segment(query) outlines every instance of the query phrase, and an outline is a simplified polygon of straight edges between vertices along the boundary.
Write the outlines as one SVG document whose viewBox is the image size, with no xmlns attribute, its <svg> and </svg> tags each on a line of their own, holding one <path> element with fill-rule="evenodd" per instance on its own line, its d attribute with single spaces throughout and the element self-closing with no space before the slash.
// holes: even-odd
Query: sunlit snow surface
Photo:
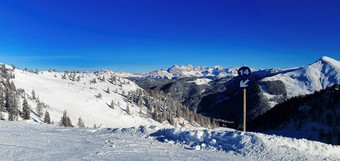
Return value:
<svg viewBox="0 0 340 161">
<path fill-rule="evenodd" d="M 295 139 L 255 133 L 245 133 L 228 129 L 206 130 L 190 130 L 182 128 L 170 129 L 158 129 L 153 126 L 134 128 L 113 129 L 115 128 L 93 129 L 65 128 L 56 126 L 30 122 L 18 122 L 0 121 L 0 160 L 340 160 L 340 147 L 302 139 Z"/>
</svg>

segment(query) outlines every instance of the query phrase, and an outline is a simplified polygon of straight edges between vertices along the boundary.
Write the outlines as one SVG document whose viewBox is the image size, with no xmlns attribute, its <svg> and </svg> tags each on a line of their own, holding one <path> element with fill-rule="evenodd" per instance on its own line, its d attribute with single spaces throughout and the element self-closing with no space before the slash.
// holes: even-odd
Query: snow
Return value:
<svg viewBox="0 0 340 161">
<path fill-rule="evenodd" d="M 31 96 L 31 92 L 33 89 L 41 101 L 49 106 L 46 110 L 50 113 L 51 119 L 54 123 L 58 123 L 64 111 L 66 110 L 74 126 L 77 122 L 79 117 L 81 117 L 87 127 L 92 127 L 95 123 L 97 126 L 110 127 L 130 127 L 144 125 L 154 125 L 163 126 L 150 118 L 145 118 L 146 107 L 141 107 L 143 113 L 140 115 L 140 108 L 135 104 L 128 103 L 125 97 L 123 95 L 123 90 L 127 94 L 128 91 L 134 91 L 139 88 L 135 83 L 124 78 L 117 77 L 117 84 L 112 84 L 107 80 L 115 73 L 105 70 L 98 73 L 99 76 L 105 76 L 106 80 L 105 82 L 98 80 L 96 84 L 90 83 L 90 81 L 97 77 L 94 73 L 88 72 L 77 74 L 82 77 L 79 82 L 60 78 L 65 73 L 53 72 L 49 72 L 45 71 L 37 74 L 15 69 L 15 79 L 13 79 L 17 89 L 21 88 L 25 90 L 27 97 Z M 28 99 L 32 109 L 35 110 L 36 106 L 36 101 Z M 132 114 L 128 115 L 125 110 L 128 104 Z M 114 109 L 109 108 L 112 100 L 116 104 Z M 102 98 L 95 97 L 100 93 L 102 94 Z M 110 93 L 105 92 L 109 86 Z M 118 85 L 122 82 L 122 88 Z"/>
<path fill-rule="evenodd" d="M 194 81 L 188 81 L 194 83 L 198 85 L 206 85 L 213 80 L 206 78 L 197 78 L 199 79 L 195 79 Z"/>
<path fill-rule="evenodd" d="M 289 98 L 300 95 L 310 94 L 333 85 L 333 84 L 340 83 L 340 62 L 328 57 L 324 56 L 314 63 L 307 66 L 279 72 L 279 73 L 273 76 L 262 79 L 262 81 L 270 81 L 281 80 L 285 85 L 287 93 L 287 97 Z"/>
<path fill-rule="evenodd" d="M 208 67 L 195 67 L 190 64 L 186 66 L 182 65 L 181 66 L 175 65 L 169 68 L 165 69 L 157 70 L 149 72 L 142 74 L 141 73 L 142 77 L 154 78 L 171 79 L 179 78 L 192 77 L 206 77 L 221 78 L 229 76 L 232 77 L 237 76 L 237 72 L 238 68 L 224 68 L 220 66 Z"/>
<path fill-rule="evenodd" d="M 213 130 L 202 129 L 198 130 L 193 130 L 182 128 L 160 129 L 155 126 L 141 126 L 138 128 L 104 128 L 100 129 L 84 128 L 69 128 L 61 127 L 28 121 L 12 122 L 8 121 L 0 121 L 1 136 L 0 137 L 0 160 L 244 160 L 248 161 L 261 160 L 334 160 L 340 160 L 340 147 L 302 139 L 295 139 L 271 135 L 256 133 L 242 132 L 229 129 L 221 128 Z"/>
</svg>

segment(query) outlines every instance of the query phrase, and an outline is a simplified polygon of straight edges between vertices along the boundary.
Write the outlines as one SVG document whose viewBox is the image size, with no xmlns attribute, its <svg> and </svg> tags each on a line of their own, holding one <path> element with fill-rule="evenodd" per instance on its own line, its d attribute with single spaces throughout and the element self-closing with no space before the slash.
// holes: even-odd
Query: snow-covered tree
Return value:
<svg viewBox="0 0 340 161">
<path fill-rule="evenodd" d="M 97 96 L 97 98 L 101 99 L 102 98 L 102 94 L 100 92 Z"/>
<path fill-rule="evenodd" d="M 12 91 L 16 91 L 16 87 L 13 81 L 12 80 L 10 84 L 10 88 Z"/>
<path fill-rule="evenodd" d="M 85 124 L 81 117 L 79 117 L 77 125 L 79 126 L 77 127 L 84 128 L 85 128 Z"/>
<path fill-rule="evenodd" d="M 130 116 L 131 112 L 129 106 L 129 104 L 127 104 L 126 110 L 127 114 L 129 114 Z"/>
<path fill-rule="evenodd" d="M 34 88 L 31 93 L 32 95 L 32 99 L 36 99 L 36 96 Z"/>
<path fill-rule="evenodd" d="M 109 86 L 106 91 L 109 95 L 110 93 L 110 91 Z"/>
<path fill-rule="evenodd" d="M 9 101 L 9 113 L 8 120 L 13 121 L 17 120 L 18 118 L 18 114 L 19 114 L 17 102 L 16 97 L 14 93 L 12 93 L 8 101 Z"/>
<path fill-rule="evenodd" d="M 43 106 L 41 102 L 38 102 L 37 105 L 37 109 L 36 107 L 37 111 L 37 115 L 40 117 L 44 116 L 43 115 Z"/>
<path fill-rule="evenodd" d="M 60 121 L 59 124 L 60 126 L 69 127 L 73 127 L 72 123 L 70 119 L 67 115 L 67 111 L 64 111 L 63 116 L 62 116 Z"/>
<path fill-rule="evenodd" d="M 46 110 L 44 118 L 44 122 L 48 124 L 52 123 L 51 122 L 49 112 Z"/>
<path fill-rule="evenodd" d="M 5 98 L 3 94 L 2 90 L 0 90 L 0 112 L 5 112 L 6 111 L 5 104 L 6 106 L 5 102 Z"/>
<path fill-rule="evenodd" d="M 114 101 L 112 99 L 110 107 L 113 109 L 114 109 Z"/>
<path fill-rule="evenodd" d="M 23 109 L 22 116 L 24 120 L 29 120 L 30 118 L 30 108 L 26 99 L 25 98 L 23 102 L 23 106 L 22 109 L 23 107 L 22 111 Z"/>
</svg>

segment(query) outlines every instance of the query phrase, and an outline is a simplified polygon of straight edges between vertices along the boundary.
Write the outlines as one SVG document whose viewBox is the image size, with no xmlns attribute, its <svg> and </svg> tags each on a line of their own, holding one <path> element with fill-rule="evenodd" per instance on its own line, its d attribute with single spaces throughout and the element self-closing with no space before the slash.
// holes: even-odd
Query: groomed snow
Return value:
<svg viewBox="0 0 340 161">
<path fill-rule="evenodd" d="M 251 161 L 258 160 L 262 161 L 266 160 L 270 161 L 275 160 L 310 160 L 314 161 L 325 160 L 340 160 L 340 147 L 302 139 L 295 139 L 257 133 L 240 132 L 228 129 L 206 130 L 191 130 L 183 128 L 167 129 L 158 129 L 154 126 L 142 126 L 138 128 L 123 128 L 117 129 L 113 128 L 93 129 L 67 128 L 39 123 L 34 123 L 30 121 L 18 122 L 0 121 L 1 136 L 0 137 L 0 160 L 210 160 L 247 160 Z"/>
</svg>

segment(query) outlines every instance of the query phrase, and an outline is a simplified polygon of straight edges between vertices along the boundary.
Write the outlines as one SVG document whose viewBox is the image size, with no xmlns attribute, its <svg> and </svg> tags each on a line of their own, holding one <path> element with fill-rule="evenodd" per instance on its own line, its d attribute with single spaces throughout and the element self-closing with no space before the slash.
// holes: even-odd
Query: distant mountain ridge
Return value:
<svg viewBox="0 0 340 161">
<path fill-rule="evenodd" d="M 179 66 L 177 65 L 173 65 L 172 67 L 164 69 L 160 69 L 148 72 L 141 74 L 137 74 L 117 73 L 117 74 L 124 77 L 139 77 L 157 79 L 176 79 L 181 78 L 196 77 L 215 78 L 232 77 L 237 76 L 237 72 L 238 68 L 237 67 L 225 68 L 221 67 L 223 66 L 205 67 L 199 66 L 195 67 L 189 64 L 190 65 L 185 66 L 183 65 Z"/>
<path fill-rule="evenodd" d="M 284 83 L 288 98 L 301 95 L 310 94 L 314 93 L 315 91 L 319 91 L 335 84 L 340 84 L 340 62 L 329 57 L 324 56 L 315 62 L 309 65 L 291 70 L 281 71 L 277 73 L 273 76 L 267 77 L 261 80 L 264 82 L 269 81 L 273 82 L 274 81 L 281 81 Z"/>
</svg>

